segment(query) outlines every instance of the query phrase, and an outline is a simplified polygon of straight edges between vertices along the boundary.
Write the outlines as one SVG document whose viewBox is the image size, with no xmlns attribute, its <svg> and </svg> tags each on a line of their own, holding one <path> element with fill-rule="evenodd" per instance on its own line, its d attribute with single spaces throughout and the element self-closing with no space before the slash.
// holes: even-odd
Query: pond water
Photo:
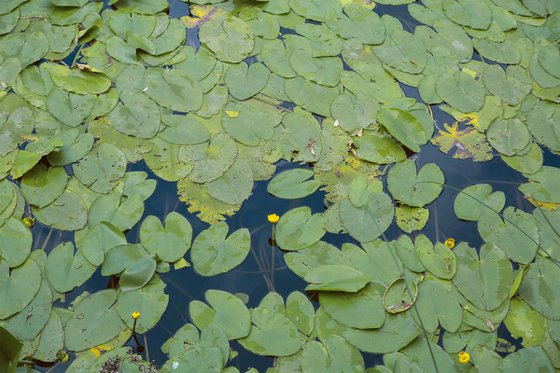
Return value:
<svg viewBox="0 0 560 373">
<path fill-rule="evenodd" d="M 189 303 L 194 300 L 204 300 L 204 294 L 209 289 L 219 289 L 233 294 L 240 293 L 246 295 L 248 308 L 256 307 L 267 294 L 273 291 L 279 293 L 284 299 L 294 291 L 304 292 L 307 283 L 288 268 L 284 260 L 284 252 L 274 245 L 272 238 L 272 226 L 267 220 L 267 215 L 275 213 L 281 216 L 296 207 L 309 206 L 313 213 L 324 213 L 328 206 L 324 191 L 319 190 L 304 198 L 290 200 L 278 198 L 266 192 L 269 180 L 255 182 L 250 196 L 234 215 L 225 219 L 231 232 L 246 227 L 251 233 L 251 251 L 242 264 L 225 273 L 210 277 L 199 276 L 191 266 L 161 274 L 169 299 L 168 306 L 156 326 L 138 339 L 145 351 L 143 356 L 159 367 L 167 361 L 168 356 L 159 348 L 184 325 L 191 322 L 188 312 Z M 453 206 L 458 191 L 475 184 L 486 183 L 492 186 L 493 191 L 502 191 L 505 195 L 505 206 L 513 206 L 530 214 L 535 208 L 518 189 L 519 185 L 527 182 L 527 178 L 507 165 L 497 154 L 488 162 L 475 162 L 471 160 L 456 159 L 440 150 L 436 145 L 429 142 L 420 147 L 420 151 L 408 157 L 416 162 L 418 170 L 425 164 L 436 163 L 445 176 L 445 185 L 438 199 L 426 206 L 429 211 L 429 219 L 424 228 L 409 235 L 413 239 L 421 234 L 425 235 L 433 242 L 445 242 L 449 237 L 478 249 L 485 243 L 478 232 L 476 220 L 468 222 L 457 218 Z M 145 171 L 150 179 L 158 180 L 156 190 L 144 203 L 145 209 L 141 221 L 151 214 L 163 220 L 167 214 L 173 211 L 187 218 L 193 229 L 193 238 L 211 226 L 187 211 L 187 205 L 179 200 L 176 183 L 163 180 L 151 171 L 144 161 L 127 164 L 127 171 Z M 48 253 L 61 242 L 73 240 L 74 233 L 54 230 L 38 222 L 32 228 L 34 247 L 41 247 Z M 249 352 L 233 340 L 230 347 L 240 354 L 227 365 L 236 367 L 242 372 L 252 367 L 261 372 L 274 365 L 275 358 L 259 356 Z M 53 305 L 66 308 L 84 291 L 93 293 L 109 287 L 108 278 L 103 276 L 99 267 L 87 282 L 67 294 L 63 302 L 59 300 Z M 409 14 L 407 6 L 377 5 L 374 10 L 378 15 L 389 14 L 401 21 L 405 30 L 412 32 L 419 23 Z M 431 105 L 436 132 L 444 129 L 443 125 L 455 122 L 455 118 L 435 105 Z M 325 233 L 322 240 L 339 248 L 346 243 L 360 244 L 348 234 Z M 179 18 L 189 14 L 189 5 L 179 0 L 170 0 L 169 16 Z M 287 170 L 298 168 L 313 169 L 311 164 L 297 164 L 282 160 L 277 162 L 275 175 Z M 560 167 L 560 158 L 543 146 L 543 166 Z M 522 347 L 520 338 L 514 338 L 502 324 L 498 330 L 498 336 L 518 348 Z M 394 221 L 385 232 L 383 238 L 394 241 L 402 235 L 401 230 Z M 196 28 L 189 28 L 187 32 L 187 44 L 196 49 L 201 47 Z M 382 354 L 363 353 L 366 368 L 382 363 Z M 140 223 L 125 233 L 129 243 L 139 243 Z M 421 101 L 417 88 L 399 83 L 405 95 Z M 53 367 L 37 368 L 42 371 L 61 372 L 66 371 L 66 366 L 59 364 Z M 64 60 L 69 66 L 79 52 L 78 48 Z M 139 345 L 132 337 L 126 344 L 135 348 Z M 386 177 L 380 177 L 386 191 L 387 185 Z M 482 61 L 481 57 L 475 54 L 473 60 Z M 315 309 L 319 304 L 313 297 Z M 283 29 L 287 34 L 293 31 Z M 294 104 L 287 104 L 290 110 Z M 240 6 L 245 2 L 235 2 Z M 518 268 L 517 263 L 513 263 L 514 268 Z M 249 58 L 248 63 L 256 61 Z M 498 350 L 504 356 L 508 354 Z"/>
</svg>

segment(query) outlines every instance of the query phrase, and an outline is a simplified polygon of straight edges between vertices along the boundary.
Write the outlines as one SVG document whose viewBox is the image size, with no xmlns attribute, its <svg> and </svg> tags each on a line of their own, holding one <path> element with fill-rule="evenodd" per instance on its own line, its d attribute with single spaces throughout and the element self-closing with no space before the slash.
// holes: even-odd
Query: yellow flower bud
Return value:
<svg viewBox="0 0 560 373">
<path fill-rule="evenodd" d="M 35 218 L 29 216 L 22 219 L 23 223 L 28 227 L 32 227 L 35 223 Z"/>
<path fill-rule="evenodd" d="M 269 214 L 267 217 L 269 222 L 274 224 L 278 222 L 280 218 L 280 216 L 274 213 L 275 214 Z"/>
<path fill-rule="evenodd" d="M 448 238 L 444 243 L 444 245 L 450 249 L 453 249 L 455 246 L 455 239 L 453 238 Z"/>
<path fill-rule="evenodd" d="M 136 319 L 140 318 L 141 315 L 139 311 L 136 311 L 132 312 L 132 318 L 136 320 Z"/>
<path fill-rule="evenodd" d="M 466 364 L 470 362 L 470 354 L 464 351 L 461 351 L 458 355 L 458 361 L 462 364 Z"/>
</svg>

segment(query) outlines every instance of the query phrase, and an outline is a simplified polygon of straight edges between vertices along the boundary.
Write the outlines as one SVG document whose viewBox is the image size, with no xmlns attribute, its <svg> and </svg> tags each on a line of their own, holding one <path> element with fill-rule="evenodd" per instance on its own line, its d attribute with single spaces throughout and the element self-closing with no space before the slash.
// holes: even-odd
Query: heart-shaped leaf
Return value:
<svg viewBox="0 0 560 373">
<path fill-rule="evenodd" d="M 84 257 L 80 251 L 74 253 L 74 245 L 70 242 L 66 242 L 58 245 L 49 253 L 45 266 L 45 275 L 49 283 L 53 289 L 60 293 L 65 293 L 69 292 L 76 287 L 81 285 L 92 276 L 97 267 L 88 262 Z"/>
<path fill-rule="evenodd" d="M 165 228 L 156 216 L 151 215 L 146 218 L 141 225 L 139 234 L 142 245 L 149 253 L 156 255 L 159 260 L 172 263 L 182 258 L 191 246 L 192 234 L 192 227 L 186 218 L 175 212 L 170 212 L 165 219 Z"/>
<path fill-rule="evenodd" d="M 434 163 L 429 163 L 424 165 L 416 175 L 416 166 L 414 162 L 409 160 L 396 164 L 391 168 L 387 177 L 387 185 L 389 190 L 395 199 L 409 206 L 422 207 L 435 200 L 441 192 L 445 181 L 443 173 L 439 167 Z"/>
<path fill-rule="evenodd" d="M 266 190 L 271 194 L 279 198 L 288 199 L 294 199 L 303 198 L 314 193 L 320 185 L 320 183 L 313 179 L 308 181 L 314 174 L 313 170 L 308 169 L 298 168 L 299 169 L 287 170 L 282 172 L 275 176 L 269 183 Z"/>
<path fill-rule="evenodd" d="M 279 246 L 282 250 L 291 251 L 299 250 L 310 246 L 319 241 L 326 232 L 324 226 L 324 216 L 321 214 L 312 214 L 311 209 L 306 206 L 302 206 L 289 211 L 282 216 L 276 227 L 276 240 Z"/>
<path fill-rule="evenodd" d="M 223 77 L 231 95 L 238 100 L 246 100 L 260 92 L 266 85 L 270 76 L 270 72 L 262 63 L 254 63 L 249 66 L 244 62 L 230 66 Z"/>
</svg>

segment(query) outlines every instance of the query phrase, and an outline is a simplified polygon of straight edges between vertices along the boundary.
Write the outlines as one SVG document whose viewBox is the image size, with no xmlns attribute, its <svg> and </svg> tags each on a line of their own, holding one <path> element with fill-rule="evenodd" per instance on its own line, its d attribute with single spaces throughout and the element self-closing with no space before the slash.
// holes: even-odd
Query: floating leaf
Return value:
<svg viewBox="0 0 560 373">
<path fill-rule="evenodd" d="M 483 184 L 476 184 L 463 189 L 457 196 L 454 202 L 454 212 L 459 219 L 470 221 L 477 221 L 485 210 L 489 208 L 496 212 L 500 212 L 505 204 L 505 195 L 502 191 L 492 192 L 492 185 L 481 183 Z"/>
<path fill-rule="evenodd" d="M 558 276 L 560 270 L 556 264 L 551 259 L 538 256 L 535 262 L 531 263 L 528 270 L 526 271 L 519 290 L 519 294 L 524 301 L 531 305 L 531 307 L 546 317 L 553 320 L 560 320 L 559 308 L 557 306 L 558 299 L 557 294 L 560 290 L 558 283 Z"/>
<path fill-rule="evenodd" d="M 162 70 L 155 68 L 146 69 L 145 79 L 147 88 L 144 93 L 160 106 L 179 112 L 189 112 L 198 110 L 202 104 L 202 91 L 199 85 L 192 81 L 191 78 L 179 70 Z"/>
<path fill-rule="evenodd" d="M 95 153 L 91 153 L 85 157 L 73 166 L 74 173 L 80 182 L 94 191 L 101 193 L 107 193 L 111 191 L 118 180 L 123 177 L 126 169 L 126 159 L 123 153 L 115 146 L 108 144 L 101 144 Z"/>
<path fill-rule="evenodd" d="M 438 242 L 434 247 L 428 239 L 419 246 L 417 248 L 420 259 L 425 268 L 437 277 L 443 279 L 450 279 L 455 276 L 457 269 L 457 259 L 454 253 L 446 246 Z"/>
<path fill-rule="evenodd" d="M 254 36 L 249 26 L 242 20 L 232 15 L 227 17 L 213 17 L 202 25 L 199 30 L 199 36 L 201 43 L 203 43 L 221 60 L 226 62 L 235 63 L 240 62 L 251 53 L 254 47 Z"/>
<path fill-rule="evenodd" d="M 125 292 L 142 288 L 152 277 L 156 268 L 156 261 L 153 255 L 151 255 L 140 245 L 136 244 L 123 244 L 111 248 L 107 253 L 100 272 L 105 276 L 112 275 L 119 275 L 119 289 Z"/>
<path fill-rule="evenodd" d="M 238 158 L 228 170 L 221 176 L 217 179 L 212 181 L 207 184 L 207 190 L 209 195 L 224 203 L 235 205 L 243 203 L 251 194 L 254 185 L 251 167 L 247 161 Z"/>
<path fill-rule="evenodd" d="M 495 119 L 488 129 L 487 136 L 489 143 L 499 152 L 507 156 L 512 156 L 521 152 L 530 142 L 531 136 L 525 124 L 524 124 L 518 119 L 502 120 L 504 119 Z"/>
<path fill-rule="evenodd" d="M 0 263 L 0 292 L 5 295 L 0 299 L 0 319 L 3 320 L 19 312 L 27 306 L 33 299 L 39 290 L 41 283 L 41 272 L 38 265 L 32 260 L 28 260 L 23 264 L 16 268 L 10 269 L 6 261 L 2 260 Z"/>
<path fill-rule="evenodd" d="M 523 338 L 522 345 L 525 347 L 537 346 L 543 344 L 546 332 L 545 321 L 545 317 L 535 311 L 524 301 L 518 298 L 513 298 L 510 303 L 510 309 L 504 321 L 506 326 L 514 338 Z"/>
<path fill-rule="evenodd" d="M 43 164 L 39 164 L 25 174 L 21 181 L 21 191 L 28 203 L 37 207 L 42 208 L 51 203 L 55 200 L 63 193 L 69 178 L 64 168 L 60 167 L 54 167 L 48 168 Z"/>
<path fill-rule="evenodd" d="M 197 183 L 210 182 L 217 179 L 224 174 L 227 170 L 234 162 L 237 156 L 237 146 L 234 140 L 224 133 L 218 133 L 212 137 L 209 143 L 204 143 L 181 148 L 180 153 L 180 157 L 186 162 L 192 162 L 193 169 L 189 174 L 189 180 Z"/>
<path fill-rule="evenodd" d="M 446 283 L 438 281 L 430 280 L 419 283 L 418 292 L 418 296 L 415 305 L 422 319 L 422 323 L 428 332 L 435 332 L 439 324 L 448 332 L 454 332 L 458 330 L 462 320 L 462 309 L 460 304 L 451 296 L 451 292 Z"/>
<path fill-rule="evenodd" d="M 398 142 L 393 140 L 390 135 L 375 131 L 363 131 L 362 136 L 355 137 L 353 141 L 356 148 L 355 155 L 361 159 L 380 164 L 388 164 L 404 160 L 406 156 L 405 152 Z"/>
<path fill-rule="evenodd" d="M 444 74 L 440 76 L 436 84 L 436 91 L 439 97 L 446 101 L 450 106 L 464 113 L 476 112 L 482 108 L 484 104 L 485 93 L 486 91 L 481 80 L 477 80 L 465 72 L 459 71 L 452 74 Z"/>
<path fill-rule="evenodd" d="M 192 301 L 189 305 L 189 312 L 195 325 L 201 330 L 210 324 L 213 323 L 222 329 L 230 340 L 247 337 L 251 329 L 251 316 L 248 309 L 238 297 L 223 291 L 217 290 L 209 290 L 205 292 L 205 298 L 209 305 L 199 301 Z"/>
<path fill-rule="evenodd" d="M 508 298 L 513 281 L 513 270 L 509 260 L 501 249 L 495 246 L 487 244 L 480 249 L 480 259 L 477 259 L 476 250 L 463 244 L 454 249 L 458 259 L 457 272 L 453 279 L 453 283 L 459 292 L 468 300 L 477 307 L 486 310 L 491 311 L 495 309 Z"/>
<path fill-rule="evenodd" d="M 392 108 L 387 109 L 382 109 L 377 116 L 377 121 L 381 124 L 399 141 L 404 145 L 413 151 L 417 152 L 420 151 L 420 145 L 426 144 L 427 140 L 424 130 L 420 121 L 409 112 L 403 110 Z"/>
<path fill-rule="evenodd" d="M 424 164 L 416 175 L 416 164 L 408 159 L 393 166 L 390 170 L 387 177 L 387 185 L 389 190 L 395 199 L 410 206 L 418 207 L 422 207 L 434 201 L 440 195 L 445 180 L 443 173 L 439 167 L 433 163 Z"/>
<path fill-rule="evenodd" d="M 324 218 L 322 214 L 312 214 L 311 210 L 308 206 L 303 206 L 289 211 L 282 216 L 276 227 L 276 241 L 281 249 L 287 251 L 293 251 L 303 249 L 312 245 L 320 240 L 325 233 L 324 222 Z"/>
<path fill-rule="evenodd" d="M 251 246 L 251 238 L 249 232 L 246 228 L 240 229 L 234 232 L 226 239 L 229 229 L 227 223 L 221 222 L 211 226 L 196 237 L 193 243 L 191 251 L 191 260 L 196 271 L 203 276 L 214 276 L 221 273 L 227 272 L 242 263 L 248 254 Z"/>
<path fill-rule="evenodd" d="M 300 106 L 309 111 L 326 117 L 330 115 L 330 107 L 335 98 L 338 97 L 339 93 L 337 88 L 323 86 L 312 82 L 307 81 L 301 77 L 297 77 L 285 80 L 285 93 L 295 104 Z"/>
<path fill-rule="evenodd" d="M 394 207 L 389 197 L 384 192 L 370 192 L 366 204 L 361 207 L 356 207 L 348 200 L 342 200 L 340 210 L 340 218 L 344 227 L 352 237 L 361 242 L 367 242 L 373 240 L 378 237 L 386 231 L 392 222 L 394 215 Z"/>
<path fill-rule="evenodd" d="M 192 228 L 188 220 L 176 212 L 170 212 L 165 219 L 165 228 L 158 218 L 152 215 L 148 216 L 141 225 L 139 233 L 142 246 L 150 253 L 157 256 L 158 260 L 172 263 L 175 262 L 184 256 L 191 245 L 192 235 Z"/>
<path fill-rule="evenodd" d="M 502 217 L 495 212 L 487 210 L 481 214 L 478 223 L 478 230 L 481 236 L 487 243 L 491 243 L 503 250 L 510 259 L 518 263 L 527 264 L 531 262 L 535 256 L 538 249 L 538 230 L 534 217 L 524 212 L 508 206 L 504 211 Z"/>
<path fill-rule="evenodd" d="M 83 228 L 87 222 L 87 208 L 79 196 L 75 193 L 68 190 L 65 190 L 57 199 L 48 205 L 42 208 L 37 208 L 32 206 L 32 213 L 39 221 L 46 225 L 56 229 L 73 231 Z"/>
<path fill-rule="evenodd" d="M 396 206 L 395 213 L 395 220 L 397 224 L 404 232 L 409 233 L 413 231 L 420 230 L 424 228 L 429 218 L 429 210 L 424 208 L 420 208 L 412 207 L 404 205 Z"/>
<path fill-rule="evenodd" d="M 95 73 L 90 71 L 77 69 L 78 70 L 72 70 L 62 65 L 58 65 L 49 63 L 44 66 L 50 74 L 53 82 L 61 89 L 83 95 L 88 94 L 99 94 L 107 91 L 111 86 L 111 81 L 105 74 L 99 73 Z"/>
<path fill-rule="evenodd" d="M 225 82 L 231 95 L 238 100 L 245 100 L 259 93 L 265 86 L 270 76 L 270 72 L 262 63 L 254 63 L 249 66 L 244 62 L 235 65 L 231 65 L 226 72 L 224 76 Z"/>
<path fill-rule="evenodd" d="M 320 184 L 317 180 L 306 180 L 313 176 L 314 172 L 312 170 L 299 168 L 296 169 L 284 171 L 274 177 L 269 183 L 266 190 L 271 194 L 279 198 L 288 199 L 294 199 L 303 198 L 314 193 L 318 188 Z"/>
<path fill-rule="evenodd" d="M 9 266 L 13 268 L 19 266 L 25 262 L 31 252 L 33 237 L 27 226 L 20 220 L 14 217 L 9 217 L 0 227 L 0 254 L 3 261 L 6 261 Z"/>
<path fill-rule="evenodd" d="M 375 283 L 370 283 L 356 293 L 334 292 L 320 292 L 320 304 L 327 314 L 338 322 L 349 327 L 360 329 L 372 329 L 381 327 L 385 320 L 385 312 L 382 302 L 382 294 L 384 287 Z"/>
<path fill-rule="evenodd" d="M 309 283 L 305 290 L 337 291 L 348 292 L 352 293 L 360 290 L 368 283 L 367 278 L 359 271 L 351 267 L 340 265 L 325 265 L 314 268 L 305 275 L 304 280 Z"/>
<path fill-rule="evenodd" d="M 66 293 L 81 285 L 91 277 L 97 268 L 88 262 L 84 257 L 80 251 L 74 253 L 74 245 L 70 242 L 66 242 L 56 246 L 49 254 L 45 266 L 45 275 L 51 287 L 59 293 Z"/>
<path fill-rule="evenodd" d="M 560 195 L 557 188 L 555 187 L 557 185 L 557 180 L 560 180 L 560 170 L 550 166 L 543 166 L 539 171 L 529 176 L 529 182 L 521 185 L 519 189 L 522 193 L 529 197 L 539 201 L 556 203 L 560 202 Z"/>
<path fill-rule="evenodd" d="M 106 289 L 81 298 L 74 308 L 74 312 L 71 318 L 66 322 L 65 329 L 65 346 L 72 351 L 80 351 L 97 346 L 114 338 L 126 327 L 118 315 L 116 307 L 113 306 L 117 300 L 117 291 L 112 289 Z"/>
</svg>

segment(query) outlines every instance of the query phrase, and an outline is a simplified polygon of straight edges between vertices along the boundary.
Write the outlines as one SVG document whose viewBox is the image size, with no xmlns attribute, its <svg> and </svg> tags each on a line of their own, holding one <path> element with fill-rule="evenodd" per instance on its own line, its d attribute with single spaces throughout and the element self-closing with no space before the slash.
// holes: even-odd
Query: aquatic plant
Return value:
<svg viewBox="0 0 560 373">
<path fill-rule="evenodd" d="M 560 150 L 560 7 L 555 0 L 213 0 L 172 1 L 188 10 L 188 15 L 173 19 L 167 0 L 3 0 L 0 7 L 0 370 L 10 372 L 44 365 L 72 372 L 126 371 L 235 372 L 236 348 L 271 358 L 269 372 L 366 372 L 365 353 L 378 354 L 368 373 L 410 370 L 445 372 L 465 370 L 548 371 L 560 368 L 560 199 L 558 157 Z M 145 334 L 159 323 L 169 303 L 165 273 L 182 269 L 208 278 L 235 270 L 252 253 L 270 292 L 252 307 L 243 295 L 208 288 L 204 300 L 190 300 L 187 322 L 160 347 L 168 359 L 152 365 Z M 421 161 L 417 154 L 431 145 L 464 162 L 484 162 L 496 157 L 526 180 L 517 189 L 534 207 L 513 206 L 507 196 L 487 182 L 461 187 L 453 186 L 438 163 Z M 251 230 L 226 222 L 242 208 L 261 180 L 272 197 L 289 201 L 324 192 L 326 208 L 322 213 L 303 205 L 266 216 L 272 234 L 269 269 L 256 254 Z M 482 243 L 478 249 L 456 236 L 430 240 L 423 230 L 437 212 L 436 203 L 442 192 L 454 194 L 454 214 L 476 226 Z M 146 203 L 162 181 L 174 182 L 182 205 L 164 216 L 144 215 Z M 283 296 L 275 291 L 276 256 L 308 285 Z M 108 288 L 82 291 L 96 272 L 111 279 Z M 328 242 L 329 234 L 346 237 L 340 248 Z M 128 167 L 142 161 L 155 176 Z M 384 8 L 406 11 L 401 20 L 385 13 Z M 433 112 L 446 113 L 449 123 L 436 123 Z M 519 349 L 501 337 L 521 338 Z M 279 162 L 294 165 L 277 173 Z M 137 240 L 126 234 L 137 228 Z"/>
</svg>

